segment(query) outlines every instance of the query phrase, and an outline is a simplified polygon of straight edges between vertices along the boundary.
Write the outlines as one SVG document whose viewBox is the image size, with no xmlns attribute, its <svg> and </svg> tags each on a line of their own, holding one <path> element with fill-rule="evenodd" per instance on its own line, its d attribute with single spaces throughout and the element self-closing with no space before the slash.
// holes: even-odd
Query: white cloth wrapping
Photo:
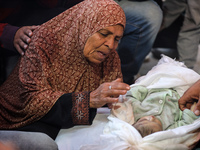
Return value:
<svg viewBox="0 0 200 150">
<path fill-rule="evenodd" d="M 108 117 L 110 113 L 110 109 L 106 108 L 100 108 L 97 110 L 97 114 L 94 120 L 92 125 L 86 125 L 74 126 L 73 128 L 65 129 L 61 129 L 58 135 L 55 140 L 56 144 L 57 142 L 58 148 L 60 150 L 80 150 L 81 146 L 86 145 L 97 144 L 101 141 L 100 136 L 103 132 L 103 130 L 108 121 L 107 117 Z"/>
<path fill-rule="evenodd" d="M 193 84 L 198 80 L 200 79 L 200 75 L 191 69 L 188 68 L 181 62 L 176 61 L 164 55 L 162 55 L 162 57 L 159 61 L 157 65 L 152 68 L 146 75 L 141 77 L 136 80 L 135 84 L 131 85 L 131 87 L 138 85 L 142 85 L 150 89 L 151 88 L 173 88 L 178 92 L 181 97 L 185 91 Z"/>
<path fill-rule="evenodd" d="M 132 112 L 129 106 L 123 105 L 125 106 L 124 111 L 120 112 L 115 112 L 119 114 L 115 114 L 118 118 L 109 115 L 108 120 L 106 118 L 108 115 L 97 114 L 97 115 L 92 126 L 87 126 L 75 127 L 71 129 L 61 130 L 56 140 L 60 150 L 79 150 L 77 149 L 86 150 L 140 150 L 164 150 L 162 149 L 171 150 L 185 150 L 189 149 L 191 145 L 200 139 L 200 135 L 198 131 L 193 133 L 192 132 L 200 128 L 200 119 L 196 120 L 193 124 L 176 128 L 171 130 L 157 132 L 142 138 L 136 129 L 131 125 L 134 121 L 134 118 L 132 118 Z M 148 88 L 175 88 L 181 97 L 185 91 L 193 84 L 200 79 L 200 75 L 190 69 L 186 68 L 184 64 L 176 61 L 166 56 L 162 56 L 161 60 L 159 61 L 157 65 L 150 70 L 145 76 L 141 77 L 137 80 L 135 84 L 131 85 L 132 87 L 136 85 L 142 85 Z M 124 97 L 122 95 L 120 98 L 120 102 L 122 102 Z"/>
<path fill-rule="evenodd" d="M 188 150 L 190 145 L 191 145 L 199 139 L 200 134 L 196 132 L 194 133 L 189 133 L 193 131 L 194 131 L 199 128 L 200 128 L 200 119 L 196 120 L 193 124 L 185 126 L 179 127 L 175 129 L 164 131 L 154 133 L 143 138 L 141 136 L 135 128 L 134 128 L 129 124 L 117 118 L 112 117 L 108 117 L 109 121 L 107 125 L 105 126 L 104 130 L 104 134 L 100 135 L 102 140 L 100 144 L 94 145 L 87 145 L 82 147 L 81 150 L 135 150 L 164 150 L 162 149 L 169 150 Z"/>
</svg>

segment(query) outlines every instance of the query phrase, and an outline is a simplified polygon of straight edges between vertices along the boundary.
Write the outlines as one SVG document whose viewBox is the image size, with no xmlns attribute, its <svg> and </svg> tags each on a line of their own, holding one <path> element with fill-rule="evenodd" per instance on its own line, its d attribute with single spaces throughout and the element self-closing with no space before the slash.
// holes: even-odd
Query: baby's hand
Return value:
<svg viewBox="0 0 200 150">
<path fill-rule="evenodd" d="M 126 96 L 124 95 L 120 95 L 118 98 L 118 102 L 114 103 L 111 103 L 107 104 L 109 109 L 117 109 L 121 107 L 120 104 L 118 103 L 123 103 L 126 101 Z M 116 105 L 118 104 L 119 104 L 120 105 Z"/>
<path fill-rule="evenodd" d="M 125 102 L 126 100 L 126 95 L 120 95 L 118 99 L 118 102 L 121 103 Z"/>
</svg>

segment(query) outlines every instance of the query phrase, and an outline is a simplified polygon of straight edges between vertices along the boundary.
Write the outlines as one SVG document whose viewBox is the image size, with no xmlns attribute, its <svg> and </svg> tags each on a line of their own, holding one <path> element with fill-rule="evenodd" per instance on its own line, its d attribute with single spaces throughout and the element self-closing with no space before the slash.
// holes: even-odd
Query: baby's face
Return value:
<svg viewBox="0 0 200 150">
<path fill-rule="evenodd" d="M 137 125 L 140 125 L 147 126 L 153 130 L 151 131 L 152 133 L 164 130 L 162 128 L 162 124 L 159 119 L 158 119 L 154 116 L 146 116 L 141 118 L 137 121 Z"/>
</svg>

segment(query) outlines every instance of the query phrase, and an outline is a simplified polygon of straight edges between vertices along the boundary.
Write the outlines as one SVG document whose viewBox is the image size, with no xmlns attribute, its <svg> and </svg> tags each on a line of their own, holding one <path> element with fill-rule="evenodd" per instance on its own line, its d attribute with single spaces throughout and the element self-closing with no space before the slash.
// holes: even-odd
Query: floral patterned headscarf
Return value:
<svg viewBox="0 0 200 150">
<path fill-rule="evenodd" d="M 112 51 L 103 63 L 99 64 L 93 64 L 87 61 L 83 54 L 84 45 L 89 37 L 96 32 L 105 27 L 120 24 L 125 28 L 125 15 L 121 7 L 117 3 L 112 0 L 86 0 L 67 10 L 45 23 L 35 30 L 29 47 L 25 54 L 21 59 L 17 71 L 9 77 L 14 79 L 9 82 L 17 82 L 11 87 L 9 83 L 4 88 L 4 90 L 9 89 L 13 98 L 6 99 L 7 103 L 12 104 L 12 105 L 3 106 L 17 114 L 17 118 L 12 116 L 16 122 L 22 122 L 23 125 L 39 119 L 45 115 L 52 107 L 59 98 L 65 93 L 88 91 L 94 91 L 102 83 L 107 81 L 112 81 L 121 76 L 122 78 L 120 60 L 116 51 Z M 20 127 L 22 125 L 16 124 L 11 127 Z M 4 117 L 10 113 L 4 112 Z"/>
</svg>

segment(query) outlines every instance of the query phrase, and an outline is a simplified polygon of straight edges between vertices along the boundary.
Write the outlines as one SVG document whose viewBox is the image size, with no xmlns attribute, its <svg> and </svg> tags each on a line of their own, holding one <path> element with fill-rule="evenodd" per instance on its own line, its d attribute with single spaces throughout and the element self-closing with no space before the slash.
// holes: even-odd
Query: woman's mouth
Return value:
<svg viewBox="0 0 200 150">
<path fill-rule="evenodd" d="M 106 54 L 101 51 L 97 51 L 98 55 L 99 58 L 104 59 L 106 59 L 104 58 L 108 55 Z"/>
</svg>

